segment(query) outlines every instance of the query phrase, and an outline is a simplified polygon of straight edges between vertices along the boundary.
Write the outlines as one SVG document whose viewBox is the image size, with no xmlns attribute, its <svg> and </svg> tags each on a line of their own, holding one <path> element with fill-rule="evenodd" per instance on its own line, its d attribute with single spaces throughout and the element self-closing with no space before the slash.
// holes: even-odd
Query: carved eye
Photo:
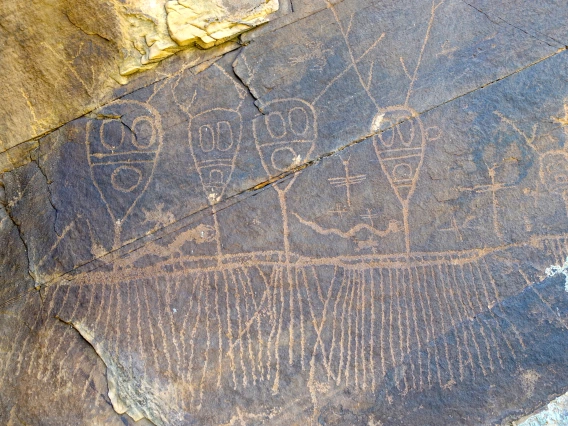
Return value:
<svg viewBox="0 0 568 426">
<path fill-rule="evenodd" d="M 138 117 L 133 121 L 132 128 L 133 133 L 132 142 L 137 148 L 141 149 L 145 149 L 151 147 L 155 142 L 155 134 L 154 125 L 148 117 Z"/>
<path fill-rule="evenodd" d="M 208 125 L 202 125 L 199 129 L 199 133 L 200 145 L 201 149 L 205 152 L 209 152 L 213 150 L 215 145 L 214 138 L 214 133 L 212 128 Z"/>
<path fill-rule="evenodd" d="M 125 127 L 123 123 L 118 120 L 104 120 L 100 128 L 100 138 L 101 142 L 106 148 L 110 150 L 114 150 L 118 148 L 122 145 L 124 139 L 125 133 Z"/>
<path fill-rule="evenodd" d="M 309 123 L 308 119 L 308 115 L 304 108 L 298 107 L 294 107 L 289 111 L 288 115 L 288 119 L 290 127 L 293 133 L 299 136 L 303 135 L 307 132 Z"/>
<path fill-rule="evenodd" d="M 217 148 L 221 151 L 226 151 L 230 149 L 233 145 L 233 136 L 232 129 L 229 122 L 225 121 L 221 121 L 217 123 Z"/>
<path fill-rule="evenodd" d="M 414 125 L 411 119 L 407 121 L 402 123 L 396 126 L 396 130 L 401 142 L 405 146 L 410 146 L 414 139 L 415 134 Z"/>
<path fill-rule="evenodd" d="M 267 129 L 271 136 L 276 139 L 280 139 L 286 135 L 286 125 L 283 117 L 280 112 L 276 111 L 269 114 L 266 118 L 266 123 Z"/>
<path fill-rule="evenodd" d="M 393 145 L 394 141 L 394 129 L 390 128 L 389 128 L 383 132 L 379 133 L 378 136 L 380 140 L 385 147 L 390 147 Z M 391 126 L 391 122 L 387 119 L 383 119 L 384 127 L 389 127 Z"/>
</svg>

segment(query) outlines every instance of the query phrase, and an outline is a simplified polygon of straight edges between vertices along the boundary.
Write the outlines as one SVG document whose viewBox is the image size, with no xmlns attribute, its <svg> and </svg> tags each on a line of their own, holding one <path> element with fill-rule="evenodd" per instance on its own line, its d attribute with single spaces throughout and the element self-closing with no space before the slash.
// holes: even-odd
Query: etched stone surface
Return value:
<svg viewBox="0 0 568 426">
<path fill-rule="evenodd" d="M 562 43 L 568 7 L 554 2 L 490 4 L 452 0 L 389 2 L 368 0 L 320 1 L 294 2 L 286 15 L 247 35 L 249 44 L 192 68 L 173 62 L 171 75 L 143 87 L 126 86 L 123 95 L 43 136 L 31 150 L 28 163 L 2 174 L 0 236 L 4 249 L 1 264 L 0 421 L 7 424 L 113 424 L 370 425 L 507 424 L 535 411 L 568 389 L 568 293 L 565 288 L 568 229 L 568 53 Z"/>
<path fill-rule="evenodd" d="M 19 166 L 35 145 L 29 142 L 63 124 L 88 112 L 120 95 L 164 78 L 179 70 L 181 62 L 187 68 L 220 55 L 237 46 L 221 44 L 256 26 L 268 21 L 279 9 L 279 0 L 253 0 L 234 2 L 215 0 L 168 1 L 124 0 L 77 2 L 58 0 L 47 3 L 38 0 L 24 3 L 7 1 L 1 13 L 0 43 L 3 47 L 3 57 L 0 72 L 0 88 L 4 101 L 0 107 L 0 172 L 6 171 Z M 138 76 L 138 72 L 156 68 L 162 60 L 179 52 L 177 66 L 163 65 L 151 76 Z M 201 49 L 220 46 L 207 53 Z M 130 82 L 128 89 L 120 86 Z"/>
</svg>

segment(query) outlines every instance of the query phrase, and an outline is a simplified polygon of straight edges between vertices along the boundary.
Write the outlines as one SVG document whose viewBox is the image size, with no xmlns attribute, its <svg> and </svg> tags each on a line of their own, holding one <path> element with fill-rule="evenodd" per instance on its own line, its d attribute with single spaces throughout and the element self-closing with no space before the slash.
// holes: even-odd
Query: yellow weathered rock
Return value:
<svg viewBox="0 0 568 426">
<path fill-rule="evenodd" d="M 69 0 L 32 0 L 25 2 L 5 0 L 0 11 L 0 44 L 2 51 L 0 66 L 0 163 L 3 170 L 21 162 L 20 153 L 29 152 L 29 143 L 26 149 L 15 149 L 19 144 L 34 140 L 59 126 L 92 110 L 116 97 L 149 83 L 152 77 L 137 78 L 138 72 L 155 68 L 158 63 L 180 51 L 185 49 L 183 61 L 195 66 L 193 58 L 211 59 L 198 50 L 218 45 L 267 20 L 269 15 L 278 9 L 278 0 L 185 0 L 177 1 L 155 0 L 95 0 L 84 2 L 76 2 Z M 131 82 L 127 90 L 121 89 L 121 85 Z"/>
<path fill-rule="evenodd" d="M 278 10 L 278 0 L 250 0 L 231 4 L 226 0 L 170 0 L 166 4 L 168 28 L 172 39 L 181 46 L 196 44 L 203 48 L 207 48 L 238 35 L 251 28 L 267 21 L 269 15 Z"/>
</svg>

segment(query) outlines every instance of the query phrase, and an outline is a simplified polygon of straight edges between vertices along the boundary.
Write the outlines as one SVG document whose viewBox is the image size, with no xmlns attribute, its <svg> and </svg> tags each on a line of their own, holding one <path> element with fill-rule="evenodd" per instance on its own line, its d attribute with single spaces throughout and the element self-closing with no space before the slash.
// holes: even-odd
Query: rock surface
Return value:
<svg viewBox="0 0 568 426">
<path fill-rule="evenodd" d="M 208 52 L 202 51 L 237 37 L 243 32 L 268 21 L 279 9 L 279 0 L 251 0 L 235 2 L 224 0 L 175 1 L 125 0 L 101 0 L 85 2 L 63 0 L 43 1 L 24 2 L 7 1 L 1 13 L 0 42 L 3 47 L 3 65 L 0 69 L 0 88 L 4 100 L 0 107 L 0 172 L 19 166 L 26 154 L 37 146 L 29 141 L 122 95 L 179 71 L 179 65 L 192 66 L 225 53 L 231 46 L 225 45 Z M 177 67 L 171 64 L 159 67 L 154 75 L 142 77 L 136 74 L 140 71 L 156 68 L 162 60 L 181 51 Z M 128 88 L 120 87 L 130 81 Z"/>
<path fill-rule="evenodd" d="M 12 169 L 1 176 L 0 242 L 0 424 L 313 425 L 368 425 L 511 424 L 568 391 L 568 298 L 565 263 L 568 253 L 568 67 L 566 5 L 556 2 L 419 1 L 295 0 L 289 8 L 283 5 L 278 19 L 243 36 L 247 46 L 223 45 L 195 60 L 177 56 L 146 72 L 86 114 L 57 128 L 53 122 L 41 131 L 46 134 L 11 159 Z M 245 24 L 232 22 L 230 26 L 180 28 L 180 39 L 215 43 Z M 202 2 L 174 2 L 168 8 L 200 15 Z M 228 1 L 209 12 L 224 17 L 233 12 Z M 244 1 L 248 13 L 272 2 Z M 76 100 L 79 106 L 93 101 L 90 95 Z M 80 55 L 81 61 L 99 60 L 97 55 Z M 42 124 L 38 117 L 23 122 Z"/>
<path fill-rule="evenodd" d="M 519 426 L 533 426 L 556 425 L 562 425 L 568 423 L 568 395 L 562 395 L 562 396 L 554 400 L 547 405 L 545 409 L 540 412 L 530 416 L 517 424 Z"/>
</svg>

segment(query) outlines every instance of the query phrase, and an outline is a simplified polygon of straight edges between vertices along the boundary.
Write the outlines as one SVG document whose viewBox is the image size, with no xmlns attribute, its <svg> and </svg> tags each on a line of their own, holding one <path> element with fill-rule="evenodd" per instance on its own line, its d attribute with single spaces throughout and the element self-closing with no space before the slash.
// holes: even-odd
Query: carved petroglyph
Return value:
<svg viewBox="0 0 568 426">
<path fill-rule="evenodd" d="M 317 138 L 317 118 L 314 107 L 304 100 L 298 99 L 283 99 L 269 103 L 265 107 L 269 114 L 254 119 L 253 128 L 256 146 L 260 156 L 263 167 L 270 178 L 291 170 L 308 160 Z M 289 238 L 288 215 L 286 201 L 286 194 L 290 189 L 299 174 L 295 173 L 293 177 L 284 182 L 272 185 L 278 194 L 283 219 L 284 249 L 288 261 L 290 251 Z"/>
<path fill-rule="evenodd" d="M 313 41 L 309 41 L 305 47 L 305 52 L 300 53 L 299 55 L 291 58 L 291 63 L 294 65 L 309 63 L 313 69 L 321 72 L 327 63 L 327 57 L 333 53 L 333 50 L 325 48 L 321 42 Z"/>
<path fill-rule="evenodd" d="M 490 180 L 489 184 L 478 185 L 471 187 L 460 187 L 457 189 L 461 192 L 466 192 L 481 193 L 488 192 L 491 196 L 493 219 L 492 218 L 494 232 L 502 241 L 503 235 L 501 231 L 501 226 L 499 222 L 499 217 L 500 215 L 499 210 L 500 208 L 497 196 L 497 192 L 501 190 L 510 188 L 514 186 L 513 184 L 496 182 L 496 170 L 503 165 L 501 164 L 495 164 L 490 167 L 486 165 L 488 172 L 488 176 Z"/>
<path fill-rule="evenodd" d="M 391 233 L 395 233 L 400 231 L 400 222 L 394 220 L 389 223 L 387 229 L 383 231 L 377 229 L 372 226 L 364 224 L 359 224 L 352 228 L 347 232 L 343 232 L 338 229 L 330 228 L 332 229 L 325 229 L 315 223 L 303 219 L 298 215 L 294 213 L 294 216 L 303 224 L 311 228 L 322 235 L 327 235 L 334 234 L 347 239 L 352 238 L 359 232 L 364 229 L 376 236 L 381 237 L 385 236 Z"/>
<path fill-rule="evenodd" d="M 195 228 L 191 228 L 180 233 L 175 239 L 168 247 L 173 249 L 178 252 L 180 251 L 181 247 L 185 242 L 192 241 L 198 244 L 200 244 L 213 241 L 215 237 L 214 238 L 215 229 L 210 226 L 203 224 L 198 224 Z"/>
<path fill-rule="evenodd" d="M 201 181 L 203 188 L 210 203 L 214 204 L 221 200 L 232 173 L 241 138 L 242 128 L 242 120 L 238 111 L 223 109 L 212 109 L 192 117 L 190 125 L 190 142 L 191 150 Z"/>
<path fill-rule="evenodd" d="M 357 208 L 352 189 L 370 184 L 368 174 L 351 172 L 349 159 L 340 158 L 340 174 L 324 178 L 340 202 L 331 213 L 344 222 L 345 228 L 326 227 L 289 210 L 287 197 L 301 172 L 273 185 L 281 205 L 283 245 L 280 251 L 228 254 L 221 250 L 221 236 L 215 206 L 224 195 L 234 169 L 244 125 L 239 108 L 208 107 L 194 114 L 190 108 L 201 101 L 196 92 L 188 93 L 190 101 L 178 103 L 189 116 L 188 138 L 190 150 L 204 192 L 212 208 L 216 226 L 200 225 L 181 232 L 167 248 L 179 256 L 127 274 L 93 273 L 86 288 L 97 289 L 97 283 L 104 283 L 106 303 L 121 304 L 114 285 L 119 284 L 136 307 L 128 321 L 138 342 L 129 341 L 129 352 L 149 351 L 139 356 L 151 360 L 144 369 L 164 368 L 171 379 L 186 382 L 178 402 L 187 410 L 201 411 L 207 395 L 229 383 L 233 389 L 261 386 L 274 394 L 281 393 L 283 372 L 292 370 L 305 375 L 314 407 L 319 397 L 337 387 L 349 387 L 364 391 L 377 391 L 390 373 L 399 392 L 421 391 L 436 386 L 449 390 L 458 383 L 489 376 L 516 359 L 525 342 L 505 316 L 494 313 L 501 303 L 491 266 L 493 252 L 487 249 L 458 252 L 416 253 L 411 249 L 410 203 L 417 188 L 428 142 L 441 139 L 440 129 L 425 127 L 419 113 L 408 105 L 420 63 L 411 73 L 400 60 L 411 82 L 404 105 L 379 107 L 371 125 L 372 149 L 401 209 L 401 220 L 394 219 L 382 224 L 379 211 L 368 208 L 355 212 L 360 224 L 342 217 Z M 269 179 L 293 170 L 309 160 L 318 136 L 318 120 L 315 106 L 302 99 L 278 99 L 262 105 L 264 114 L 253 119 L 252 132 L 261 163 Z M 312 258 L 296 254 L 290 240 L 292 218 L 319 235 L 354 240 L 362 233 L 373 238 L 355 241 L 360 249 L 375 248 L 381 240 L 393 234 L 405 234 L 404 251 L 398 254 Z M 459 188 L 463 192 L 496 194 L 512 185 L 497 181 L 498 163 L 487 167 L 488 184 Z M 181 250 L 184 242 L 207 243 L 217 241 L 216 256 L 189 256 Z M 453 216 L 442 232 L 453 232 L 458 242 L 464 239 L 462 232 L 474 219 L 466 217 L 461 227 Z M 104 323 L 102 334 L 117 336 L 124 325 Z M 498 204 L 495 200 L 494 229 L 499 236 Z M 123 344 L 113 338 L 108 343 L 117 354 Z M 104 149 L 117 150 L 121 144 L 104 141 Z M 99 307 L 91 314 L 97 324 L 103 321 Z M 114 187 L 111 174 L 111 187 L 120 192 L 134 191 L 128 186 Z M 162 352 L 169 354 L 160 362 L 157 355 Z M 188 299 L 177 303 L 171 295 Z M 137 381 L 132 374 L 122 380 Z M 133 397 L 126 394 L 118 396 L 125 400 Z M 146 334 L 140 327 L 148 323 Z M 432 7 L 432 17 L 439 4 Z"/>
<path fill-rule="evenodd" d="M 219 88 L 229 91 L 234 95 L 235 102 L 228 101 L 227 107 L 207 107 L 211 102 L 211 93 L 203 93 L 198 97 L 198 88 L 192 86 L 187 93 L 181 93 L 184 89 L 179 84 L 179 78 L 174 87 L 173 94 L 177 104 L 188 116 L 189 120 L 188 133 L 189 146 L 195 167 L 198 172 L 202 188 L 210 206 L 212 207 L 217 255 L 222 256 L 221 239 L 221 232 L 217 216 L 216 205 L 223 198 L 235 167 L 241 141 L 243 129 L 243 124 L 240 109 L 246 96 L 244 89 L 221 67 L 215 64 L 212 70 L 218 77 Z"/>
<path fill-rule="evenodd" d="M 254 120 L 253 125 L 255 140 L 263 165 L 269 176 L 276 176 L 300 165 L 308 159 L 314 147 L 314 143 L 317 138 L 317 119 L 314 107 L 304 100 L 298 99 L 282 99 L 267 104 L 263 107 L 269 112 L 265 115 Z"/>
<path fill-rule="evenodd" d="M 162 144 L 162 131 L 160 115 L 152 106 L 136 101 L 116 101 L 100 109 L 96 113 L 100 118 L 90 120 L 87 124 L 86 135 L 87 155 L 92 179 L 114 224 L 114 237 L 113 250 L 118 248 L 122 245 L 121 234 L 122 226 L 129 216 L 151 181 Z"/>
<path fill-rule="evenodd" d="M 167 86 L 180 110 L 174 111 L 186 154 L 181 171 L 190 175 L 192 196 L 201 197 L 199 220 L 158 236 L 148 245 L 71 280 L 45 288 L 45 312 L 74 326 L 106 362 L 110 399 L 116 411 L 159 424 L 184 424 L 186 412 L 198 419 L 213 418 L 209 401 L 232 395 L 256 395 L 261 402 L 252 410 L 228 399 L 234 414 L 222 418 L 230 424 L 271 423 L 296 396 L 316 418 L 330 398 L 339 395 L 389 401 L 421 392 L 448 393 L 475 382 L 485 386 L 495 375 L 508 374 L 523 361 L 529 342 L 510 319 L 506 306 L 513 290 L 497 281 L 523 275 L 527 285 L 533 284 L 511 253 L 530 249 L 557 263 L 566 257 L 566 236 L 547 229 L 531 237 L 521 234 L 512 244 L 504 211 L 503 196 L 523 188 L 504 172 L 516 161 L 493 157 L 484 149 L 476 158 L 469 146 L 445 153 L 459 143 L 443 141 L 456 129 L 430 127 L 436 116 L 413 109 L 413 92 L 439 3 L 433 3 L 426 33 L 418 58 L 396 58 L 395 65 L 405 76 L 400 99 L 384 106 L 372 89 L 373 69 L 378 73 L 379 62 L 356 55 L 352 45 L 353 15 L 348 24 L 339 21 L 338 6 L 329 1 L 327 14 L 337 19 L 347 45 L 348 68 L 375 105 L 363 122 L 363 139 L 335 154 L 324 155 L 312 164 L 312 154 L 329 128 L 315 94 L 309 99 L 269 97 L 258 101 L 260 111 L 242 106 L 249 95 L 229 73 L 215 63 L 204 71 L 215 76 L 216 88 L 201 87 L 182 74 Z M 165 139 L 159 113 L 145 103 L 121 100 L 102 109 L 87 124 L 87 151 L 92 179 L 114 224 L 114 248 L 122 246 L 121 227 L 137 208 L 153 232 L 176 221 L 166 203 L 138 205 L 152 178 Z M 533 175 L 540 187 L 526 190 L 567 199 L 568 156 L 562 149 L 542 150 L 536 140 L 536 126 L 529 132 L 497 111 L 501 126 L 519 136 L 538 156 Z M 54 377 L 62 382 L 62 366 L 72 355 L 57 359 L 74 330 L 59 333 L 60 324 L 48 327 L 45 336 L 55 350 L 41 352 L 29 358 L 14 351 L 1 359 L 0 368 L 11 361 L 46 383 Z M 246 155 L 257 161 L 254 178 L 273 186 L 228 206 L 225 199 L 244 189 L 234 182 L 253 162 Z M 314 53 L 291 62 L 314 62 L 310 71 L 327 71 L 327 54 Z M 462 199 L 433 200 L 428 190 L 448 185 Z M 452 176 L 451 166 L 471 157 L 470 175 Z M 497 239 L 473 236 L 483 231 L 491 232 Z M 370 44 L 373 50 L 383 38 L 383 34 Z M 470 200 L 486 202 L 481 210 Z M 266 233 L 255 242 L 252 232 Z M 90 380 L 94 369 L 83 374 Z M 533 228 L 520 224 L 527 233 Z"/>
<path fill-rule="evenodd" d="M 328 178 L 328 181 L 331 186 L 338 187 L 345 187 L 346 195 L 346 202 L 348 207 L 351 207 L 351 186 L 356 185 L 362 182 L 366 179 L 366 175 L 362 174 L 353 176 L 349 174 L 349 160 L 344 160 L 346 161 L 342 161 L 345 173 L 344 177 Z"/>
<path fill-rule="evenodd" d="M 143 414 L 160 425 L 168 421 L 156 417 L 156 413 L 181 410 L 198 412 L 203 409 L 203 401 L 220 387 L 229 384 L 234 389 L 261 387 L 279 394 L 283 373 L 305 374 L 308 388 L 314 399 L 336 388 L 347 387 L 361 391 L 377 392 L 388 374 L 394 374 L 394 382 L 399 392 L 422 391 L 435 386 L 450 388 L 456 384 L 493 374 L 516 360 L 517 352 L 526 344 L 502 312 L 479 316 L 489 309 L 499 309 L 500 297 L 490 268 L 492 252 L 473 251 L 468 253 L 438 253 L 391 256 L 361 256 L 339 259 L 312 259 L 296 257 L 291 264 L 283 252 L 250 253 L 246 255 L 222 255 L 221 265 L 215 255 L 209 268 L 184 267 L 171 272 L 167 261 L 136 272 L 135 276 L 94 272 L 84 283 L 58 286 L 52 293 L 51 310 L 74 325 L 94 346 L 114 372 L 113 401 L 121 410 L 136 416 Z M 145 378 L 153 376 L 155 369 L 161 369 L 169 381 L 186 383 L 165 403 L 163 394 L 154 396 Z M 125 321 L 110 321 L 110 314 L 126 302 L 133 307 Z M 91 299 L 95 293 L 103 295 L 101 303 L 79 310 L 78 304 Z M 143 395 L 160 408 L 148 409 L 135 402 Z M 133 339 L 119 339 L 127 328 Z M 193 256 L 181 256 L 182 263 L 194 260 Z M 134 364 L 133 359 L 147 359 L 145 364 Z M 38 366 L 48 365 L 42 356 Z M 53 330 L 49 338 L 58 338 Z"/>
<path fill-rule="evenodd" d="M 437 128 L 425 129 L 418 112 L 410 106 L 410 101 L 426 47 L 428 43 L 436 14 L 437 9 L 443 4 L 444 0 L 438 2 L 432 1 L 430 16 L 423 42 L 413 71 L 409 71 L 402 56 L 400 60 L 401 66 L 409 81 L 409 85 L 403 105 L 381 107 L 379 102 L 371 90 L 371 85 L 373 78 L 374 60 L 369 64 L 367 75 L 363 75 L 361 63 L 369 53 L 373 51 L 384 37 L 384 33 L 379 36 L 362 55 L 356 57 L 353 46 L 349 37 L 352 29 L 353 15 L 351 16 L 347 25 L 343 23 L 335 5 L 326 0 L 326 4 L 331 11 L 344 39 L 349 55 L 349 65 L 331 81 L 325 88 L 314 100 L 314 105 L 331 86 L 345 75 L 350 69 L 354 70 L 361 85 L 370 101 L 375 105 L 377 112 L 370 126 L 371 133 L 375 134 L 374 139 L 375 151 L 384 172 L 402 207 L 402 219 L 404 230 L 406 251 L 408 255 L 411 250 L 411 235 L 409 223 L 410 200 L 415 190 L 424 157 L 426 142 L 440 139 L 441 133 Z M 349 185 L 345 187 L 349 196 Z"/>
<path fill-rule="evenodd" d="M 268 175 L 272 177 L 293 169 L 308 160 L 317 138 L 317 118 L 314 107 L 302 99 L 284 99 L 271 102 L 264 107 L 270 112 L 263 117 L 257 117 L 253 122 L 253 130 L 256 146 L 260 156 L 263 167 Z M 289 359 L 292 364 L 293 344 L 295 339 L 293 314 L 294 304 L 292 295 L 298 287 L 297 278 L 291 265 L 289 214 L 287 208 L 286 194 L 290 189 L 300 172 L 295 172 L 292 178 L 285 182 L 272 185 L 278 194 L 281 211 L 283 227 L 285 267 L 280 270 L 276 276 L 280 278 L 281 294 L 281 301 L 284 301 L 284 286 L 289 288 L 290 298 Z M 304 366 L 305 337 L 303 333 L 304 315 L 302 306 L 299 300 L 301 336 L 302 366 Z M 275 355 L 277 365 L 272 390 L 276 395 L 279 391 L 280 359 L 278 351 Z M 280 341 L 282 313 L 283 307 L 280 312 L 278 331 L 276 335 L 276 342 Z M 271 332 L 269 341 L 272 341 L 273 333 Z"/>
<path fill-rule="evenodd" d="M 504 125 L 509 127 L 520 136 L 522 137 L 527 146 L 529 146 L 537 156 L 539 161 L 539 174 L 542 185 L 552 194 L 561 196 L 564 202 L 567 216 L 568 214 L 568 151 L 565 149 L 552 149 L 542 148 L 536 145 L 536 141 L 539 124 L 537 123 L 533 125 L 531 134 L 528 134 L 524 131 L 512 120 L 496 110 L 495 115 L 499 117 Z M 563 106 L 564 117 L 552 117 L 553 121 L 560 123 L 565 133 L 568 120 L 568 103 L 565 102 Z"/>
<path fill-rule="evenodd" d="M 463 241 L 463 236 L 460 227 L 457 223 L 455 216 L 452 216 L 452 217 L 445 228 L 441 228 L 438 230 L 445 232 L 449 232 L 454 233 L 455 239 L 460 242 Z"/>
<path fill-rule="evenodd" d="M 409 202 L 415 190 L 423 160 L 426 141 L 426 136 L 422 122 L 415 111 L 404 106 L 388 108 L 377 115 L 373 123 L 373 130 L 378 132 L 373 141 L 376 153 L 382 168 L 388 179 L 398 199 L 402 206 L 403 222 L 406 243 L 406 251 L 410 254 L 411 247 L 409 217 Z"/>
</svg>

